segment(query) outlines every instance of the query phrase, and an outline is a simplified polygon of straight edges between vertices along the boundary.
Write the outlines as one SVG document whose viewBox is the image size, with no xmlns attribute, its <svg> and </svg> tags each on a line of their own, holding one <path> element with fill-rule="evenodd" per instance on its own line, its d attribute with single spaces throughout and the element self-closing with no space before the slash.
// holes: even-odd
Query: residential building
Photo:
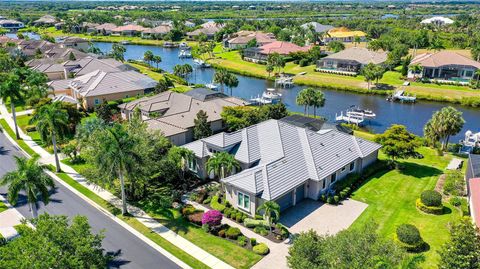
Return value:
<svg viewBox="0 0 480 269">
<path fill-rule="evenodd" d="M 358 74 L 363 67 L 368 64 L 371 63 L 378 65 L 383 64 L 387 59 L 387 53 L 382 51 L 373 51 L 366 48 L 352 47 L 333 54 L 327 56 L 317 61 L 317 71 L 335 71 L 341 73 Z"/>
<path fill-rule="evenodd" d="M 112 30 L 112 34 L 117 35 L 133 36 L 137 36 L 141 34 L 144 31 L 149 29 L 139 25 L 130 24 L 128 25 L 120 26 Z"/>
<path fill-rule="evenodd" d="M 211 130 L 215 133 L 224 130 L 224 124 L 221 117 L 221 113 L 224 107 L 239 106 L 247 105 L 248 103 L 238 98 L 225 95 L 223 93 L 203 88 L 197 88 L 184 93 L 179 93 L 168 91 L 161 93 L 151 97 L 145 97 L 119 106 L 123 118 L 129 119 L 136 108 L 140 109 L 143 118 L 151 130 L 160 130 L 174 145 L 182 145 L 190 142 L 194 140 L 193 135 L 194 120 L 198 112 L 202 109 L 207 115 Z"/>
<path fill-rule="evenodd" d="M 300 26 L 304 29 L 310 29 L 312 26 L 316 33 L 326 33 L 330 30 L 335 28 L 334 26 L 328 25 L 324 25 L 317 22 L 310 22 L 302 25 Z"/>
<path fill-rule="evenodd" d="M 362 42 L 366 41 L 366 33 L 365 33 L 361 31 L 356 31 L 348 30 L 350 29 L 343 27 L 339 27 L 341 28 L 335 28 L 328 30 L 327 34 L 323 36 L 323 41 L 324 43 L 328 43 L 332 41 L 349 42 L 355 42 L 356 38 L 358 38 Z"/>
<path fill-rule="evenodd" d="M 191 40 L 195 40 L 198 36 L 202 34 L 206 35 L 207 39 L 211 40 L 212 39 L 214 38 L 215 34 L 221 30 L 220 28 L 214 27 L 209 27 L 207 28 L 200 28 L 193 31 L 189 32 L 186 33 L 187 39 Z"/>
<path fill-rule="evenodd" d="M 90 33 L 94 33 L 97 32 L 97 27 L 100 25 L 96 23 L 84 22 L 81 24 L 82 30 L 82 32 Z"/>
<path fill-rule="evenodd" d="M 449 25 L 454 23 L 454 21 L 452 19 L 440 16 L 435 16 L 430 18 L 422 20 L 421 23 L 422 24 L 433 24 L 439 26 Z"/>
<path fill-rule="evenodd" d="M 169 33 L 172 29 L 172 27 L 168 25 L 161 25 L 154 28 L 147 29 L 142 32 L 142 37 L 145 38 L 160 38 L 164 36 Z"/>
<path fill-rule="evenodd" d="M 250 41 L 256 40 L 257 46 L 262 46 L 276 41 L 275 36 L 271 33 L 267 33 L 252 31 L 239 31 L 231 38 L 224 41 L 224 47 L 231 49 L 238 49 L 245 48 Z"/>
<path fill-rule="evenodd" d="M 192 28 L 196 26 L 196 24 L 190 21 L 185 21 L 184 25 L 187 27 L 188 27 Z"/>
<path fill-rule="evenodd" d="M 468 84 L 470 79 L 474 78 L 476 70 L 480 68 L 480 63 L 467 57 L 452 51 L 446 50 L 432 53 L 425 53 L 417 55 L 411 62 L 409 71 L 407 77 L 411 79 L 417 78 L 421 78 L 433 80 L 441 82 L 454 82 L 462 84 Z M 421 71 L 415 71 L 412 67 L 417 65 L 421 67 Z"/>
<path fill-rule="evenodd" d="M 54 92 L 69 96 L 76 100 L 80 100 L 80 105 L 87 109 L 92 109 L 96 106 L 104 102 L 143 95 L 152 91 L 158 82 L 136 71 L 127 71 L 107 72 L 98 70 L 89 73 L 72 79 L 52 81 L 48 84 Z"/>
<path fill-rule="evenodd" d="M 235 208 L 249 215 L 255 215 L 257 208 L 266 201 L 274 201 L 278 203 L 282 211 L 307 198 L 317 200 L 336 183 L 352 173 L 360 173 L 367 167 L 377 160 L 380 145 L 363 139 L 334 130 L 328 130 L 317 132 L 276 120 L 269 120 L 232 133 L 220 133 L 182 146 L 192 151 L 195 155 L 194 159 L 189 160 L 189 169 L 201 178 L 214 177 L 206 171 L 206 164 L 209 158 L 216 152 L 226 152 L 233 155 L 240 165 L 240 171 L 234 171 L 233 174 L 221 180 L 223 184 L 226 198 Z"/>
<path fill-rule="evenodd" d="M 24 24 L 21 22 L 16 20 L 4 19 L 0 19 L 0 28 L 2 28 L 6 29 L 10 31 L 16 31 L 22 28 L 24 28 Z"/>
<path fill-rule="evenodd" d="M 280 119 L 280 121 L 299 127 L 308 129 L 315 132 L 324 131 L 334 130 L 348 134 L 353 136 L 353 130 L 341 124 L 336 123 L 334 124 L 330 123 L 324 118 L 320 117 L 314 118 L 297 114 L 294 114 Z"/>
<path fill-rule="evenodd" d="M 118 26 L 112 23 L 105 23 L 100 25 L 99 25 L 96 27 L 95 28 L 97 32 L 97 33 L 105 35 L 109 35 L 113 33 L 111 32 L 118 27 Z"/>
<path fill-rule="evenodd" d="M 55 44 L 48 41 L 42 40 L 22 40 L 18 45 L 17 49 L 21 50 L 24 55 L 28 58 L 32 58 L 40 54 L 42 54 L 50 50 L 56 46 Z"/>
<path fill-rule="evenodd" d="M 63 39 L 58 43 L 63 47 L 66 48 L 72 48 L 85 52 L 87 52 L 89 48 L 90 44 L 91 43 L 87 40 L 82 38 L 74 37 L 67 37 Z"/>
<path fill-rule="evenodd" d="M 470 210 L 473 222 L 480 228 L 480 155 L 470 154 L 468 160 L 466 174 L 466 178 L 468 194 L 468 198 Z"/>
<path fill-rule="evenodd" d="M 34 25 L 37 26 L 53 26 L 57 23 L 57 19 L 54 16 L 50 15 L 45 15 L 41 17 L 33 22 Z"/>
<path fill-rule="evenodd" d="M 270 43 L 269 43 L 259 47 L 248 48 L 244 50 L 244 60 L 259 63 L 266 63 L 267 59 L 270 54 L 277 53 L 283 56 L 287 56 L 291 53 L 300 52 L 306 52 L 310 50 L 312 46 L 307 46 L 303 47 L 296 45 L 296 44 L 284 41 L 275 41 Z"/>
</svg>

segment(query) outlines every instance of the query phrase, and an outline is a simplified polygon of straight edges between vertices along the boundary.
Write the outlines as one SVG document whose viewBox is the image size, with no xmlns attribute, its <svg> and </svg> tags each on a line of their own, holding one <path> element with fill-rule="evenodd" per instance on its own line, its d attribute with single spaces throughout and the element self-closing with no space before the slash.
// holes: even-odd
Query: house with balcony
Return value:
<svg viewBox="0 0 480 269">
<path fill-rule="evenodd" d="M 383 64 L 387 59 L 387 53 L 382 51 L 373 51 L 366 48 L 352 47 L 330 55 L 323 58 L 317 61 L 317 71 L 330 73 L 334 73 L 350 75 L 355 75 L 359 73 L 364 66 L 370 63 L 374 64 L 379 65 Z"/>
<path fill-rule="evenodd" d="M 407 77 L 410 79 L 414 79 L 418 78 L 422 79 L 426 79 L 439 82 L 451 83 L 468 84 L 470 80 L 476 78 L 475 72 L 480 68 L 480 62 L 478 62 L 465 56 L 452 51 L 444 50 L 439 52 L 419 54 L 411 61 Z"/>
<path fill-rule="evenodd" d="M 226 152 L 234 156 L 240 165 L 240 169 L 221 180 L 227 200 L 237 209 L 250 215 L 254 216 L 258 207 L 266 201 L 276 201 L 280 206 L 282 211 L 295 205 L 303 199 L 310 199 L 317 200 L 335 184 L 343 179 L 351 173 L 361 173 L 368 166 L 376 162 L 381 145 L 332 129 L 315 132 L 308 128 L 299 127 L 280 120 L 268 120 L 232 133 L 223 132 L 182 146 L 194 152 L 195 157 L 188 161 L 189 169 L 203 179 L 213 178 L 213 174 L 209 174 L 206 168 L 207 161 L 215 152 Z"/>
</svg>

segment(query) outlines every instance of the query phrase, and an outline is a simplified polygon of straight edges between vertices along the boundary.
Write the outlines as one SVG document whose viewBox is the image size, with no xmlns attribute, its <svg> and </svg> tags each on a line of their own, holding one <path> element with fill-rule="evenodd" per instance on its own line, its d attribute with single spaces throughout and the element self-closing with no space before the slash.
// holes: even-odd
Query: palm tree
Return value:
<svg viewBox="0 0 480 269">
<path fill-rule="evenodd" d="M 54 188 L 55 186 L 52 178 L 50 177 L 42 170 L 45 168 L 38 164 L 39 155 L 37 155 L 30 159 L 14 156 L 17 166 L 17 170 L 5 174 L 0 180 L 0 185 L 8 185 L 8 199 L 10 203 L 14 205 L 17 203 L 19 194 L 22 191 L 26 193 L 27 199 L 33 219 L 37 217 L 37 203 L 39 196 L 45 204 L 48 204 L 50 195 L 49 188 Z"/>
<path fill-rule="evenodd" d="M 208 160 L 206 164 L 207 172 L 212 173 L 217 176 L 221 179 L 228 175 L 232 173 L 234 169 L 240 168 L 238 161 L 234 157 L 234 156 L 226 152 L 217 152 L 212 155 Z"/>
<path fill-rule="evenodd" d="M 93 163 L 98 170 L 103 172 L 105 177 L 104 179 L 109 181 L 104 183 L 110 184 L 117 178 L 120 180 L 122 205 L 122 214 L 125 215 L 128 213 L 127 209 L 125 189 L 125 178 L 134 174 L 136 167 L 140 167 L 144 161 L 135 149 L 136 141 L 125 129 L 123 125 L 116 123 L 109 127 L 95 131 L 90 140 L 91 144 L 89 146 L 89 161 Z"/>
<path fill-rule="evenodd" d="M 314 91 L 313 94 L 312 105 L 313 107 L 314 117 L 316 117 L 316 109 L 319 107 L 323 107 L 325 104 L 325 96 L 323 92 L 319 90 L 317 90 L 311 89 Z"/>
<path fill-rule="evenodd" d="M 0 97 L 5 104 L 9 99 L 15 128 L 16 138 L 20 139 L 17 122 L 15 106 L 15 103 L 23 100 L 23 89 L 21 85 L 21 79 L 14 70 L 2 78 L 3 82 L 1 82 L 0 87 Z"/>
<path fill-rule="evenodd" d="M 423 69 L 423 67 L 422 66 L 418 64 L 415 64 L 411 66 L 410 69 L 414 75 L 414 79 Z"/>
<path fill-rule="evenodd" d="M 152 59 L 152 60 L 156 65 L 157 70 L 158 68 L 158 66 L 161 61 L 162 63 L 162 59 L 161 56 L 157 55 L 154 55 Z"/>
<path fill-rule="evenodd" d="M 476 87 L 479 87 L 480 75 L 480 69 L 478 69 L 475 71 L 476 79 Z"/>
<path fill-rule="evenodd" d="M 272 201 L 266 201 L 266 202 L 261 205 L 261 206 L 257 208 L 257 212 L 259 213 L 263 211 L 263 216 L 264 220 L 268 222 L 271 232 L 272 223 L 273 225 L 273 220 L 278 220 L 280 216 L 280 207 L 276 202 Z M 273 219 L 272 217 L 273 214 Z"/>
<path fill-rule="evenodd" d="M 57 137 L 62 138 L 66 129 L 68 125 L 68 115 L 67 111 L 63 109 L 60 102 L 53 102 L 53 103 L 44 105 L 36 110 L 30 122 L 36 124 L 36 129 L 40 132 L 42 140 L 46 143 L 51 139 L 54 151 L 55 160 L 56 166 L 56 171 L 60 173 L 60 164 L 58 156 L 57 143 Z"/>
<path fill-rule="evenodd" d="M 180 173 L 179 176 L 184 190 L 188 189 L 188 185 L 185 179 L 185 173 L 188 171 L 189 167 L 189 162 L 193 159 L 195 158 L 195 154 L 190 150 L 183 147 L 172 147 L 168 152 L 168 157 L 174 161 L 174 162 L 177 166 Z"/>
<path fill-rule="evenodd" d="M 213 78 L 214 82 L 220 84 L 222 94 L 224 91 L 224 86 L 227 82 L 229 78 L 229 74 L 227 70 L 223 68 L 219 68 L 221 69 L 216 70 Z"/>
<path fill-rule="evenodd" d="M 150 50 L 146 50 L 148 51 L 145 51 L 143 58 L 143 60 L 149 64 L 150 65 L 153 60 L 153 58 L 154 56 L 152 51 Z"/>
<path fill-rule="evenodd" d="M 307 110 L 308 102 L 306 94 L 307 93 L 303 90 L 299 92 L 296 97 L 296 104 L 300 106 L 304 106 L 304 115 L 307 115 Z"/>
<path fill-rule="evenodd" d="M 237 87 L 239 83 L 239 82 L 238 78 L 234 75 L 230 73 L 228 73 L 227 79 L 225 84 L 230 90 L 230 96 L 233 96 L 233 88 Z"/>
</svg>

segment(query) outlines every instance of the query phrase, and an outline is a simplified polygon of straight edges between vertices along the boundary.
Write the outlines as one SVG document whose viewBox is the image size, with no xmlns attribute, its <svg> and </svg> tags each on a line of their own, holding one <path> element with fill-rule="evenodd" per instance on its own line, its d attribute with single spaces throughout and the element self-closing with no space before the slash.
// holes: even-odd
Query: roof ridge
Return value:
<svg viewBox="0 0 480 269">
<path fill-rule="evenodd" d="M 164 121 L 160 120 L 163 118 L 161 116 L 160 118 L 150 119 L 148 120 L 156 121 L 172 126 L 178 128 L 185 130 L 187 129 L 184 128 L 171 123 Z"/>
<path fill-rule="evenodd" d="M 97 87 L 100 82 L 104 79 L 107 73 L 99 70 L 96 71 L 100 73 L 95 74 L 99 76 L 90 84 L 90 85 L 86 91 L 84 95 L 85 96 L 87 96 L 89 93 L 91 91 Z"/>
<path fill-rule="evenodd" d="M 354 142 L 354 144 L 358 152 L 360 157 L 363 158 L 364 156 L 363 157 L 363 152 L 362 152 L 358 143 L 357 137 L 353 135 L 352 134 L 352 138 Z"/>
<path fill-rule="evenodd" d="M 315 161 L 313 155 L 311 145 L 309 138 L 309 135 L 307 133 L 307 128 L 304 128 L 296 127 L 302 130 L 299 131 L 302 131 L 303 129 L 303 132 L 305 135 L 307 145 L 309 150 L 308 149 L 308 154 L 312 161 L 315 171 L 317 179 L 318 179 L 318 170 L 316 164 L 315 166 Z"/>
</svg>

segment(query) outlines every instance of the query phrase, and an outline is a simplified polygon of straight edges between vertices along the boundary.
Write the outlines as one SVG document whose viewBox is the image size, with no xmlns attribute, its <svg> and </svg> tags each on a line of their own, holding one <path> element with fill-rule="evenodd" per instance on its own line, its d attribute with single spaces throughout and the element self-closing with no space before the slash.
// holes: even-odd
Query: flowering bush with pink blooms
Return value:
<svg viewBox="0 0 480 269">
<path fill-rule="evenodd" d="M 221 224 L 222 217 L 223 217 L 220 211 L 214 210 L 210 210 L 206 212 L 205 212 L 202 217 L 202 224 L 207 224 L 211 227 L 217 226 Z"/>
</svg>

